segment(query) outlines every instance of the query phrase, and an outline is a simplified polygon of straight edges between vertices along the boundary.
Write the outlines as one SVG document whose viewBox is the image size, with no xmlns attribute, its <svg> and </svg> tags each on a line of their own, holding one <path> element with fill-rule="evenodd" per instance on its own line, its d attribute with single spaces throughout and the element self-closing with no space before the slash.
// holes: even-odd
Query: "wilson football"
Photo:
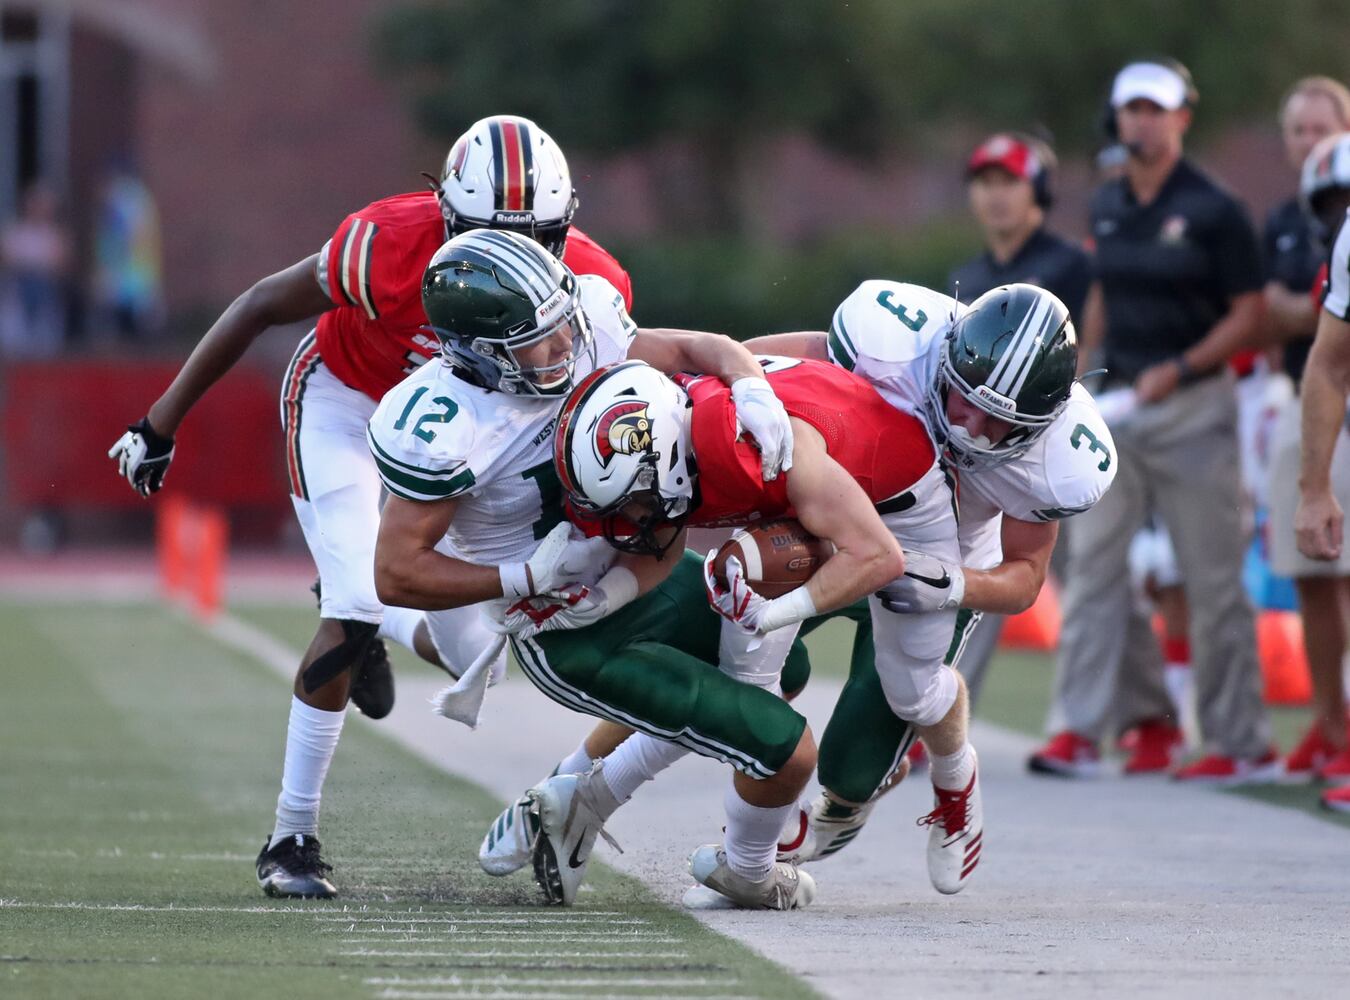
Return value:
<svg viewBox="0 0 1350 1000">
<path fill-rule="evenodd" d="M 784 518 L 760 523 L 740 531 L 720 547 L 713 565 L 714 575 L 720 584 L 726 585 L 725 567 L 727 558 L 735 555 L 743 568 L 746 581 L 761 596 L 772 598 L 788 593 L 805 583 L 834 551 L 832 544 L 809 533 L 796 520 Z"/>
</svg>

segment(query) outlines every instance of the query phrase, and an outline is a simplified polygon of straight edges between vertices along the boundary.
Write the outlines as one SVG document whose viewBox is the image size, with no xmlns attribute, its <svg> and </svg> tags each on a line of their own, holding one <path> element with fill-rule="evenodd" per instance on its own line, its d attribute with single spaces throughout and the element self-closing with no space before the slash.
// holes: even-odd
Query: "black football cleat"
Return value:
<svg viewBox="0 0 1350 1000">
<path fill-rule="evenodd" d="M 328 877 L 333 868 L 322 860 L 320 843 L 317 838 L 300 834 L 281 838 L 274 846 L 265 843 L 256 861 L 258 883 L 267 896 L 278 898 L 309 898 L 326 899 L 335 897 L 338 891 Z"/>
<path fill-rule="evenodd" d="M 364 715 L 372 719 L 381 719 L 389 714 L 394 704 L 395 696 L 394 682 L 386 645 L 383 640 L 376 638 L 369 645 L 364 659 L 354 674 L 350 690 L 350 699 Z"/>
</svg>

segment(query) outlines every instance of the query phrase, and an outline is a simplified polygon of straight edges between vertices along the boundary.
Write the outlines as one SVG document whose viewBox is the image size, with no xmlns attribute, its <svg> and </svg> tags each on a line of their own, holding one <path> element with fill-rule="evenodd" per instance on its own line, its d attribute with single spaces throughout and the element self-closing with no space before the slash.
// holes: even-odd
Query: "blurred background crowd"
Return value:
<svg viewBox="0 0 1350 1000">
<path fill-rule="evenodd" d="M 1350 779 L 1340 672 L 1347 601 L 1337 574 L 1290 560 L 1271 573 L 1263 546 L 1291 516 L 1299 374 L 1317 320 L 1311 293 L 1324 252 L 1297 196 L 1299 168 L 1318 139 L 1350 128 L 1350 2 L 1338 0 L 1081 3 L 926 0 L 703 0 L 637 4 L 614 0 L 472 3 L 449 0 L 336 0 L 324 5 L 193 0 L 3 0 L 0 24 L 0 546 L 39 550 L 149 538 L 150 513 L 99 461 L 121 425 L 157 394 L 213 318 L 257 278 L 317 250 L 345 214 L 438 172 L 449 142 L 480 116 L 508 112 L 535 118 L 566 150 L 581 203 L 578 219 L 632 274 L 637 321 L 748 335 L 825 327 L 835 305 L 863 278 L 892 277 L 972 297 L 1003 280 L 1036 280 L 1061 296 L 1111 372 L 1086 383 L 1109 402 L 1123 466 L 1112 501 L 1069 523 L 1056 567 L 1066 612 L 1050 737 L 1031 765 L 1054 774 L 1089 774 L 1104 744 L 1123 735 L 1138 771 L 1170 767 L 1186 721 L 1172 705 L 1198 703 L 1197 729 L 1253 774 L 1276 760 L 1259 703 L 1253 605 L 1309 609 L 1305 653 L 1313 668 L 1316 720 L 1287 766 L 1311 773 L 1337 760 Z M 1208 299 L 1186 336 L 1139 351 L 1121 317 L 1165 314 L 1117 278 L 1132 265 L 1100 257 L 1098 244 L 1132 225 L 1109 192 L 1133 191 L 1118 114 L 1138 99 L 1173 114 L 1175 151 L 1233 207 L 1215 275 L 1192 275 Z M 244 544 L 301 549 L 290 525 L 274 388 L 295 339 L 272 338 L 195 413 L 170 486 L 226 507 Z M 1187 93 L 1173 106 L 1166 79 L 1138 79 L 1116 94 L 1124 65 L 1175 56 Z M 1194 203 L 1174 183 L 1137 200 L 1181 198 L 1154 221 L 1161 238 L 1182 240 Z M 1149 465 L 1171 432 L 1194 425 L 1171 467 Z M 1199 696 L 1185 694 L 1191 654 L 1209 662 Z M 1185 353 L 1227 318 L 1233 329 L 1190 361 Z M 1243 561 L 1254 538 L 1259 566 L 1244 577 Z"/>
</svg>

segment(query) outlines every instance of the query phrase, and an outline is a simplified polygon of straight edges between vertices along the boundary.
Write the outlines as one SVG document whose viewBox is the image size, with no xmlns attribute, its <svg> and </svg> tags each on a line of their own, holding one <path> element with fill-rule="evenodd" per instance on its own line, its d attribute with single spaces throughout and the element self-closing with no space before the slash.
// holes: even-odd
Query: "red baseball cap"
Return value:
<svg viewBox="0 0 1350 1000">
<path fill-rule="evenodd" d="M 1044 168 L 1040 158 L 1028 143 L 1008 133 L 999 133 L 988 138 L 975 149 L 966 165 L 966 175 L 968 179 L 984 169 L 996 166 L 1019 179 L 1034 181 Z"/>
</svg>

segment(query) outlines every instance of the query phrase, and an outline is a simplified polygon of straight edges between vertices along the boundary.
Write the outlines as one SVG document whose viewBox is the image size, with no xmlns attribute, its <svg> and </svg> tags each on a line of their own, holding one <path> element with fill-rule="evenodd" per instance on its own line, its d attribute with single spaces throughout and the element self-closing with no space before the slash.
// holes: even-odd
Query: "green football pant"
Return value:
<svg viewBox="0 0 1350 1000">
<path fill-rule="evenodd" d="M 792 756 L 806 727 L 805 719 L 781 699 L 763 688 L 741 683 L 722 673 L 717 667 L 721 619 L 709 605 L 704 590 L 701 558 L 686 552 L 666 582 L 603 620 L 581 629 L 541 633 L 531 639 L 511 639 L 516 657 L 529 679 L 553 700 L 578 712 L 595 715 L 729 763 L 752 777 L 765 778 L 775 774 Z"/>
</svg>

